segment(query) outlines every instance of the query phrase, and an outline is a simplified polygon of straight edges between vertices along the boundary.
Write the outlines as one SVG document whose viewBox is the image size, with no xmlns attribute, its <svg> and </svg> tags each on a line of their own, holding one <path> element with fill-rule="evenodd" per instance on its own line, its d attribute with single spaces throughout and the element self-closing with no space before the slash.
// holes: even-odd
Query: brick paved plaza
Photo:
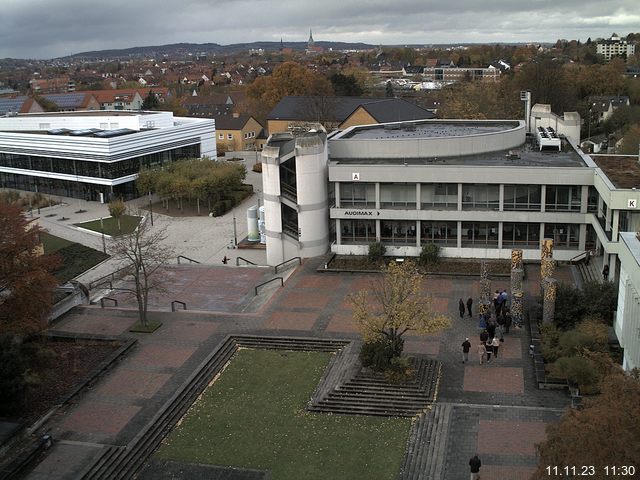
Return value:
<svg viewBox="0 0 640 480">
<path fill-rule="evenodd" d="M 158 410 L 200 365 L 205 357 L 229 334 L 246 333 L 354 339 L 358 337 L 353 320 L 349 295 L 367 287 L 378 276 L 371 274 L 343 274 L 316 272 L 320 259 L 310 259 L 291 273 L 283 288 L 270 290 L 272 296 L 255 304 L 253 286 L 269 278 L 271 271 L 263 268 L 195 266 L 172 267 L 169 274 L 172 286 L 169 292 L 154 298 L 155 311 L 149 316 L 164 323 L 153 334 L 134 334 L 127 330 L 136 320 L 136 311 L 123 299 L 119 309 L 101 309 L 95 306 L 76 308 L 54 327 L 57 332 L 111 335 L 137 338 L 138 344 L 96 383 L 50 419 L 46 425 L 57 440 L 50 452 L 28 476 L 33 479 L 74 478 L 108 445 L 125 446 L 152 420 Z M 425 279 L 424 289 L 433 293 L 435 307 L 452 318 L 452 328 L 430 337 L 407 337 L 406 352 L 425 354 L 442 362 L 442 377 L 439 388 L 438 402 L 451 404 L 453 409 L 446 441 L 443 480 L 468 479 L 468 460 L 477 451 L 483 463 L 482 480 L 514 480 L 528 478 L 536 466 L 535 443 L 543 440 L 545 424 L 557 421 L 569 401 L 565 393 L 539 390 L 535 387 L 532 362 L 527 353 L 529 341 L 525 330 L 514 329 L 506 336 L 496 360 L 480 366 L 475 350 L 478 340 L 477 322 L 467 317 L 459 319 L 458 298 L 477 298 L 479 291 L 477 277 L 443 277 Z M 526 291 L 531 295 L 538 292 L 538 268 L 527 267 Z M 473 346 L 468 364 L 461 363 L 461 342 L 468 336 Z M 190 310 L 172 313 L 167 307 L 173 298 L 186 302 Z M 493 281 L 493 289 L 508 288 L 508 277 Z"/>
</svg>

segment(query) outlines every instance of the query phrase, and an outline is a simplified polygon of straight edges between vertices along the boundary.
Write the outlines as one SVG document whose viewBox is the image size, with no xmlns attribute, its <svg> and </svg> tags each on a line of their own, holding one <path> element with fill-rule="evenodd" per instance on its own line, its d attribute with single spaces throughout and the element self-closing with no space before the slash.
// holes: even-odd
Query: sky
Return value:
<svg viewBox="0 0 640 480">
<path fill-rule="evenodd" d="M 640 0 L 321 0 L 5 0 L 0 0 L 0 57 L 48 59 L 87 51 L 167 44 L 183 42 L 228 44 L 261 41 L 306 41 L 312 28 L 314 41 L 364 42 L 377 45 L 432 44 L 438 43 L 553 42 L 561 38 L 568 39 L 607 38 L 614 32 L 623 36 L 631 32 L 640 32 Z"/>
</svg>

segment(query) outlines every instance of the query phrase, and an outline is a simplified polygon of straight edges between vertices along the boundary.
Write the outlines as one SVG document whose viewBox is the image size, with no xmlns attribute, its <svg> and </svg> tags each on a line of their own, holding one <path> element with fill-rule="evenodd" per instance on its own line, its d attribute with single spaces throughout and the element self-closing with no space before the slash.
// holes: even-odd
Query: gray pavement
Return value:
<svg viewBox="0 0 640 480">
<path fill-rule="evenodd" d="M 222 265 L 221 260 L 226 255 L 230 260 L 228 267 L 235 267 L 235 258 L 240 256 L 260 265 L 266 264 L 266 250 L 250 250 L 229 248 L 233 245 L 234 234 L 233 223 L 236 216 L 237 237 L 238 243 L 247 235 L 246 209 L 261 202 L 262 180 L 261 174 L 251 171 L 252 164 L 250 160 L 247 165 L 247 182 L 254 186 L 254 194 L 231 211 L 220 217 L 211 218 L 207 216 L 191 217 L 170 217 L 157 210 L 153 211 L 154 229 L 166 228 L 167 237 L 166 243 L 174 248 L 176 256 L 183 255 L 205 264 Z M 39 216 L 39 224 L 53 235 L 88 246 L 97 250 L 103 250 L 101 235 L 92 233 L 78 229 L 74 224 L 109 216 L 107 204 L 62 197 L 55 197 L 61 204 L 41 209 L 40 214 L 34 211 L 34 216 Z M 109 259 L 76 278 L 85 284 L 119 269 L 122 265 L 116 259 Z M 133 212 L 140 210 L 142 214 L 148 216 L 148 212 L 139 208 L 148 204 L 146 196 L 138 199 L 127 202 L 127 207 Z M 108 254 L 111 241 L 107 238 L 105 241 Z M 86 210 L 81 213 L 75 213 L 80 210 Z M 249 153 L 255 156 L 254 151 Z"/>
</svg>

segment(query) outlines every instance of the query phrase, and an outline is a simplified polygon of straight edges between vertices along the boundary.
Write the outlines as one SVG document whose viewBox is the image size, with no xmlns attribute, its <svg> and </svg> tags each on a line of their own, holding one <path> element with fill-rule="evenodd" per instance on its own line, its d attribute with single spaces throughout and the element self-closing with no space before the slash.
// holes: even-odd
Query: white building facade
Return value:
<svg viewBox="0 0 640 480">
<path fill-rule="evenodd" d="M 0 118 L 0 187 L 18 189 L 91 200 L 107 200 L 115 196 L 129 199 L 136 197 L 135 182 L 140 168 L 156 166 L 186 158 L 216 157 L 215 124 L 214 120 L 176 117 L 170 112 L 95 111 L 15 115 Z"/>
<path fill-rule="evenodd" d="M 618 304 L 614 326 L 617 338 L 623 350 L 623 369 L 628 370 L 640 367 L 640 238 L 634 232 L 626 232 L 620 234 L 621 240 L 619 253 L 621 262 L 621 266 L 618 289 Z"/>
</svg>

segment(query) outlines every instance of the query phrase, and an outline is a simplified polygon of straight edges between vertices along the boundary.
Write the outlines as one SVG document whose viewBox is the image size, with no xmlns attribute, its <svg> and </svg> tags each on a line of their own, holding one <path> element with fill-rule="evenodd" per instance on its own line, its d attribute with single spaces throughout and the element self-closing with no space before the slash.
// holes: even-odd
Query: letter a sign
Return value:
<svg viewBox="0 0 640 480">
<path fill-rule="evenodd" d="M 358 181 L 360 180 L 360 176 L 359 173 L 352 173 L 352 180 L 354 181 Z"/>
<path fill-rule="evenodd" d="M 628 203 L 627 208 L 637 208 L 638 202 L 636 199 L 628 199 Z"/>
</svg>

